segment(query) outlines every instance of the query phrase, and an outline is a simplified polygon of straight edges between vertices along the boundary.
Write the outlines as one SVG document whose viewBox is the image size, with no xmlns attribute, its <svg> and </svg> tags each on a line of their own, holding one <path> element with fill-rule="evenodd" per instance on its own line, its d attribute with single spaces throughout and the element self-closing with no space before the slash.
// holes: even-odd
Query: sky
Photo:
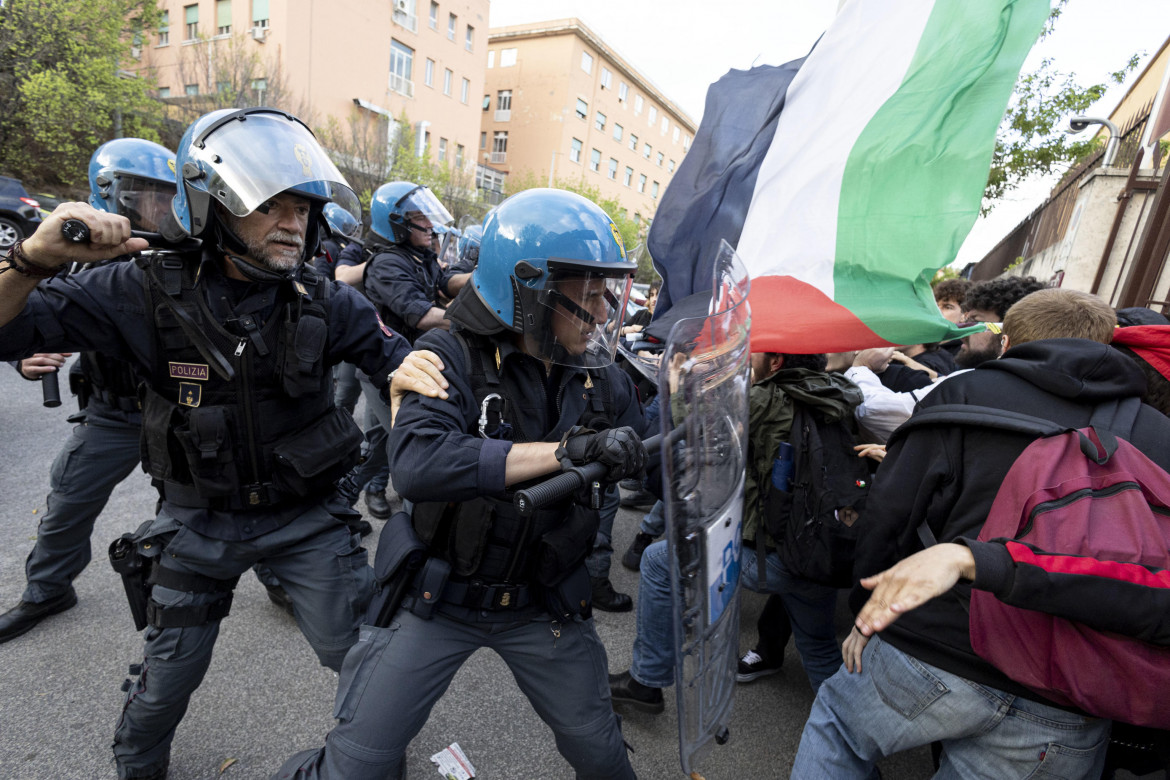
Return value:
<svg viewBox="0 0 1170 780">
<path fill-rule="evenodd" d="M 589 0 L 491 0 L 489 23 L 493 27 L 577 16 L 696 122 L 700 121 L 707 87 L 731 69 L 744 69 L 763 64 L 779 64 L 804 56 L 835 16 L 839 0 Z M 1103 82 L 1110 72 L 1120 69 L 1132 54 L 1143 53 L 1142 66 L 1170 34 L 1170 0 L 1070 0 L 1052 34 L 1033 49 L 1024 65 L 1025 72 L 1038 66 L 1043 58 L 1052 58 L 1058 70 L 1075 73 L 1082 85 Z M 988 218 L 979 218 L 958 256 L 957 265 L 977 261 L 1047 196 L 1053 181 L 1040 181 L 1024 186 L 997 205 Z M 1112 88 L 1089 114 L 1106 116 L 1123 96 L 1126 86 Z"/>
</svg>

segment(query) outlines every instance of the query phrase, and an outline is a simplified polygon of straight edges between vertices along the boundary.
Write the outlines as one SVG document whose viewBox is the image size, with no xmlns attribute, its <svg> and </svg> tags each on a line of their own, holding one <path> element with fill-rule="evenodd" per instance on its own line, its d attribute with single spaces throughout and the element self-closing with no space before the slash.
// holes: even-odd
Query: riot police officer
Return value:
<svg viewBox="0 0 1170 780">
<path fill-rule="evenodd" d="M 294 601 L 297 622 L 322 663 L 336 670 L 354 639 L 370 593 L 370 573 L 360 541 L 330 509 L 334 481 L 354 463 L 362 435 L 349 415 L 332 404 L 330 367 L 342 359 L 356 363 L 381 386 L 408 350 L 405 340 L 380 326 L 371 305 L 346 286 L 330 283 L 304 264 L 317 253 L 324 203 L 356 204 L 352 191 L 303 123 L 281 110 L 255 108 L 212 112 L 188 127 L 178 151 L 179 186 L 164 235 L 203 238 L 202 244 L 109 265 L 35 289 L 40 277 L 53 275 L 68 260 L 92 261 L 145 249 L 145 240 L 130 238 L 128 220 L 74 203 L 61 204 L 31 237 L 13 248 L 0 266 L 0 359 L 49 350 L 99 350 L 133 362 L 145 380 L 142 396 L 144 466 L 164 492 L 158 515 L 125 540 L 137 567 L 126 567 L 128 592 L 146 630 L 145 661 L 134 666 L 113 746 L 119 778 L 165 778 L 176 727 L 208 667 L 221 619 L 228 614 L 237 576 L 258 561 L 267 562 Z M 60 233 L 69 218 L 87 223 L 92 244 L 71 246 Z"/>
<path fill-rule="evenodd" d="M 137 394 L 138 378 L 130 364 L 96 351 L 83 352 L 70 371 L 68 383 L 78 398 L 80 412 L 69 419 L 77 424 L 51 467 L 47 509 L 38 526 L 36 542 L 25 563 L 27 585 L 19 603 L 0 617 L 0 644 L 25 634 L 48 616 L 71 609 L 78 601 L 71 583 L 91 561 L 90 537 L 95 523 L 115 487 L 127 477 L 139 462 L 140 415 Z M 168 211 L 175 192 L 174 153 L 154 142 L 126 137 L 106 142 L 95 151 L 89 163 L 90 205 L 102 211 L 127 217 L 134 229 L 154 232 Z M 65 355 L 45 354 L 21 361 L 20 370 L 24 377 L 38 380 L 49 368 L 62 365 Z"/>
<path fill-rule="evenodd" d="M 418 341 L 440 356 L 449 386 L 446 400 L 407 395 L 391 432 L 391 470 L 398 491 L 414 503 L 412 516 L 394 515 L 383 534 L 378 561 L 410 560 L 412 552 L 426 555 L 420 567 L 399 566 L 376 572 L 382 588 L 369 616 L 393 615 L 384 625 L 367 625 L 346 660 L 337 695 L 339 721 L 323 749 L 293 756 L 276 778 L 401 778 L 405 749 L 464 661 L 479 647 L 490 647 L 503 658 L 536 710 L 554 732 L 558 749 L 581 778 L 631 778 L 633 774 L 605 686 L 606 659 L 589 611 L 590 583 L 584 561 L 599 522 L 598 513 L 578 496 L 521 519 L 512 503 L 512 491 L 569 465 L 599 460 L 608 466 L 607 481 L 641 472 L 646 458 L 639 437 L 645 422 L 629 378 L 612 366 L 617 331 L 636 264 L 628 261 L 619 233 L 599 207 L 571 192 L 539 189 L 520 193 L 500 205 L 486 220 L 478 265 L 471 280 L 447 310 L 451 331 L 436 329 Z M 401 584 L 406 595 L 398 609 L 392 599 Z"/>
</svg>

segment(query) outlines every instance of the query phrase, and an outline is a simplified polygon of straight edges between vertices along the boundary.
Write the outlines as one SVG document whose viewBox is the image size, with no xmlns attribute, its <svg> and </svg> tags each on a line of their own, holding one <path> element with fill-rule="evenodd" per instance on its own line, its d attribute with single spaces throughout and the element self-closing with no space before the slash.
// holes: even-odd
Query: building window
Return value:
<svg viewBox="0 0 1170 780">
<path fill-rule="evenodd" d="M 590 166 L 589 166 L 591 171 L 595 172 L 599 172 L 601 159 L 601 154 L 600 150 L 594 149 L 591 152 Z"/>
<path fill-rule="evenodd" d="M 256 99 L 256 105 L 259 106 L 264 105 L 264 96 L 267 89 L 267 78 L 258 78 L 252 80 L 250 83 L 251 90 Z"/>
<path fill-rule="evenodd" d="M 464 164 L 464 156 L 465 152 L 463 144 L 456 144 L 456 150 L 455 161 L 457 168 L 462 168 Z"/>
<path fill-rule="evenodd" d="M 491 106 L 491 100 L 490 96 L 485 94 L 483 98 L 482 105 L 482 110 L 485 111 L 489 110 Z"/>
<path fill-rule="evenodd" d="M 446 162 L 447 150 L 448 143 L 446 138 L 440 137 L 438 151 L 438 162 Z"/>
<path fill-rule="evenodd" d="M 576 105 L 576 115 L 579 119 L 584 120 L 587 118 L 588 108 L 587 102 L 583 99 L 578 98 Z"/>
<path fill-rule="evenodd" d="M 393 22 L 413 32 L 417 32 L 416 0 L 394 0 L 394 8 L 392 18 Z"/>
<path fill-rule="evenodd" d="M 651 145 L 649 143 L 645 143 L 643 149 L 643 156 L 645 159 L 649 159 L 651 155 L 652 151 Z"/>
<path fill-rule="evenodd" d="M 465 44 L 465 50 L 470 52 L 473 51 L 474 30 L 473 26 L 469 25 L 466 27 Z"/>
<path fill-rule="evenodd" d="M 231 9 L 231 0 L 216 0 L 216 13 L 217 35 L 231 35 L 231 20 L 232 16 Z"/>
<path fill-rule="evenodd" d="M 466 78 L 462 78 L 461 85 L 461 103 L 468 105 L 470 88 L 470 81 Z"/>
<path fill-rule="evenodd" d="M 600 131 L 604 131 L 607 119 L 606 115 L 598 110 L 595 115 L 595 125 L 596 129 Z"/>
<path fill-rule="evenodd" d="M 648 119 L 648 126 L 653 127 L 656 121 L 657 117 L 657 110 L 655 107 L 651 106 L 649 110 Z"/>
<path fill-rule="evenodd" d="M 252 27 L 269 28 L 269 0 L 252 0 Z"/>
<path fill-rule="evenodd" d="M 433 59 L 427 58 L 425 62 L 424 75 L 424 82 L 426 86 L 433 87 L 433 83 L 435 63 Z"/>
<path fill-rule="evenodd" d="M 643 109 L 643 99 L 640 95 L 636 95 L 634 101 L 635 115 L 640 115 Z"/>
<path fill-rule="evenodd" d="M 644 193 L 647 179 L 646 175 L 639 175 L 639 181 L 637 189 L 638 193 Z"/>
<path fill-rule="evenodd" d="M 618 100 L 621 102 L 626 102 L 628 98 L 628 85 L 624 82 L 619 82 L 618 93 Z"/>
<path fill-rule="evenodd" d="M 408 97 L 413 97 L 412 68 L 414 50 L 396 40 L 392 39 L 391 48 L 390 90 Z"/>
<path fill-rule="evenodd" d="M 659 192 L 659 182 L 653 180 L 652 184 L 651 193 L 653 199 L 657 199 Z"/>
<path fill-rule="evenodd" d="M 678 143 L 680 135 L 680 129 L 678 125 L 674 125 L 672 139 L 674 143 Z"/>
<path fill-rule="evenodd" d="M 510 111 L 512 96 L 512 91 L 510 90 L 499 90 L 497 93 L 497 110 L 506 111 Z"/>
<path fill-rule="evenodd" d="M 623 135 L 623 127 L 621 124 L 615 123 L 613 130 L 613 140 L 621 142 Z"/>
<path fill-rule="evenodd" d="M 496 163 L 502 163 L 506 161 L 507 141 L 508 134 L 507 131 L 498 131 L 494 133 L 491 158 L 491 162 Z"/>
<path fill-rule="evenodd" d="M 664 155 L 661 151 L 657 155 L 656 162 L 659 167 L 662 167 L 664 160 Z"/>
<path fill-rule="evenodd" d="M 517 49 L 515 48 L 506 49 L 500 50 L 500 67 L 510 67 L 515 65 L 517 61 Z"/>
<path fill-rule="evenodd" d="M 664 115 L 661 119 L 660 126 L 660 133 L 664 135 L 666 134 L 669 128 L 669 121 L 668 117 Z"/>
<path fill-rule="evenodd" d="M 199 93 L 198 84 L 189 84 L 185 86 L 185 96 L 197 96 Z"/>
<path fill-rule="evenodd" d="M 672 173 L 673 173 L 675 166 L 675 162 L 672 158 L 668 163 L 668 171 Z"/>
<path fill-rule="evenodd" d="M 170 97 L 170 87 L 160 87 L 158 90 L 158 97 L 161 99 L 166 99 Z"/>
<path fill-rule="evenodd" d="M 454 41 L 455 39 L 455 34 L 457 23 L 457 16 L 454 14 L 449 14 L 448 23 L 447 36 L 449 40 Z"/>
<path fill-rule="evenodd" d="M 486 146 L 487 132 L 480 132 L 480 142 L 479 146 L 480 150 L 486 150 Z"/>
<path fill-rule="evenodd" d="M 633 133 L 630 134 L 629 146 L 630 150 L 637 152 L 638 136 Z"/>
<path fill-rule="evenodd" d="M 610 158 L 609 161 L 608 173 L 608 177 L 612 180 L 616 180 L 617 173 L 618 167 L 618 161 L 614 158 Z"/>
<path fill-rule="evenodd" d="M 216 81 L 216 92 L 219 94 L 224 94 L 228 92 L 230 87 L 230 82 L 226 81 Z"/>
<path fill-rule="evenodd" d="M 169 45 L 169 11 L 163 11 L 160 18 L 158 34 L 158 46 L 164 46 Z"/>
<path fill-rule="evenodd" d="M 495 57 L 495 50 L 489 50 L 487 60 L 487 68 L 490 69 L 494 67 Z"/>
<path fill-rule="evenodd" d="M 198 14 L 199 8 L 197 4 L 184 6 L 185 28 L 185 40 L 196 40 L 198 36 Z"/>
<path fill-rule="evenodd" d="M 593 56 L 587 52 L 582 52 L 581 65 L 581 69 L 588 74 L 591 74 L 594 60 Z"/>
<path fill-rule="evenodd" d="M 625 187 L 630 187 L 634 171 L 632 167 L 626 166 L 624 173 L 623 183 Z"/>
<path fill-rule="evenodd" d="M 602 89 L 612 89 L 612 72 L 603 66 L 601 70 L 600 85 Z"/>
<path fill-rule="evenodd" d="M 450 96 L 452 87 L 453 77 L 453 71 L 449 69 L 444 69 L 443 94 L 449 96 Z"/>
<path fill-rule="evenodd" d="M 575 138 L 571 138 L 570 161 L 580 164 L 583 147 L 582 141 Z"/>
<path fill-rule="evenodd" d="M 691 138 L 688 136 L 683 136 L 683 147 L 684 151 L 688 151 L 690 146 Z"/>
<path fill-rule="evenodd" d="M 437 25 L 439 13 L 439 3 L 432 0 L 429 5 L 429 16 L 428 20 L 429 26 L 432 30 L 437 30 Z"/>
</svg>

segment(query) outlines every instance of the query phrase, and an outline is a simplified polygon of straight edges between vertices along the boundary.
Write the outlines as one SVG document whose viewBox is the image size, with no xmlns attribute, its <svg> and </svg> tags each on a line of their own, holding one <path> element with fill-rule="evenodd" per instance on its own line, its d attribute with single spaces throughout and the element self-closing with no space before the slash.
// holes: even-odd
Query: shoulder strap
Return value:
<svg viewBox="0 0 1170 780">
<path fill-rule="evenodd" d="M 183 305 L 174 299 L 176 295 L 182 295 L 185 263 L 183 259 L 171 253 L 157 253 L 143 263 L 146 298 L 154 316 L 152 302 L 156 300 L 173 314 L 180 327 L 209 365 L 226 381 L 231 381 L 236 375 L 230 363 L 191 316 Z"/>
<path fill-rule="evenodd" d="M 959 425 L 994 428 L 1041 437 L 1057 435 L 1074 429 L 1039 417 L 1017 412 L 970 404 L 943 404 L 918 410 L 904 423 L 896 429 L 887 442 L 888 447 L 913 430 L 932 425 Z"/>
<path fill-rule="evenodd" d="M 469 373 L 468 377 L 479 414 L 477 432 L 481 438 L 511 438 L 513 428 L 506 420 L 507 402 L 501 381 L 498 348 L 482 339 L 468 334 L 461 330 L 452 331 L 462 349 Z"/>
</svg>

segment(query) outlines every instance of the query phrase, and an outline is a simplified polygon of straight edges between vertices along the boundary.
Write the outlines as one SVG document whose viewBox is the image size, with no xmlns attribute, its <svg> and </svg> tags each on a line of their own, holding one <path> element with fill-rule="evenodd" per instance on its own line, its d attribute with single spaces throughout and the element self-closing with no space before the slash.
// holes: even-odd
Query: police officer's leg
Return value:
<svg viewBox="0 0 1170 780">
<path fill-rule="evenodd" d="M 373 588 L 372 570 L 367 563 L 367 552 L 360 544 L 360 538 L 323 506 L 317 504 L 287 525 L 256 540 L 263 562 L 275 574 L 295 606 L 295 619 L 324 666 L 339 670 L 348 650 L 357 639 L 357 630 L 365 615 Z"/>
<path fill-rule="evenodd" d="M 609 577 L 613 552 L 611 539 L 614 520 L 619 506 L 620 496 L 617 486 L 612 484 L 607 486 L 601 495 L 600 522 L 593 549 L 587 558 L 585 564 L 591 578 L 593 607 L 602 611 L 623 612 L 632 610 L 633 602 L 629 595 L 615 591 Z"/>
<path fill-rule="evenodd" d="M 473 652 L 484 644 L 484 632 L 478 627 L 460 623 L 438 615 L 427 621 L 401 609 L 387 629 L 363 625 L 359 640 L 350 650 L 341 670 L 334 714 L 340 723 L 329 733 L 324 748 L 299 753 L 290 758 L 274 776 L 272 780 L 392 780 L 403 777 L 405 749 L 426 721 L 435 702 L 443 695 L 459 668 Z"/>
<path fill-rule="evenodd" d="M 489 646 L 501 655 L 538 714 L 554 732 L 558 749 L 581 779 L 612 780 L 635 777 L 622 737 L 619 720 L 610 701 L 606 653 L 591 619 L 556 622 L 547 617 L 490 635 Z"/>
<path fill-rule="evenodd" d="M 220 623 L 227 610 L 234 581 L 250 562 L 240 545 L 205 537 L 181 526 L 171 537 L 161 536 L 164 552 L 159 558 L 161 569 L 151 576 L 158 582 L 151 588 L 151 626 L 147 629 L 143 664 L 130 670 L 140 676 L 128 689 L 122 714 L 116 728 L 113 748 L 120 778 L 148 777 L 166 767 L 175 731 L 187 708 L 191 694 L 198 688 L 209 666 Z M 176 526 L 174 521 L 160 514 L 147 536 L 168 531 Z"/>
<path fill-rule="evenodd" d="M 76 426 L 53 464 L 50 474 L 51 491 L 47 498 L 47 510 L 38 527 L 36 544 L 26 560 L 27 586 L 21 599 L 27 602 L 43 602 L 59 596 L 69 590 L 72 581 L 91 561 L 90 538 L 96 519 L 106 504 L 114 488 L 132 472 L 139 462 L 139 427 L 92 416 L 90 422 Z"/>
</svg>

